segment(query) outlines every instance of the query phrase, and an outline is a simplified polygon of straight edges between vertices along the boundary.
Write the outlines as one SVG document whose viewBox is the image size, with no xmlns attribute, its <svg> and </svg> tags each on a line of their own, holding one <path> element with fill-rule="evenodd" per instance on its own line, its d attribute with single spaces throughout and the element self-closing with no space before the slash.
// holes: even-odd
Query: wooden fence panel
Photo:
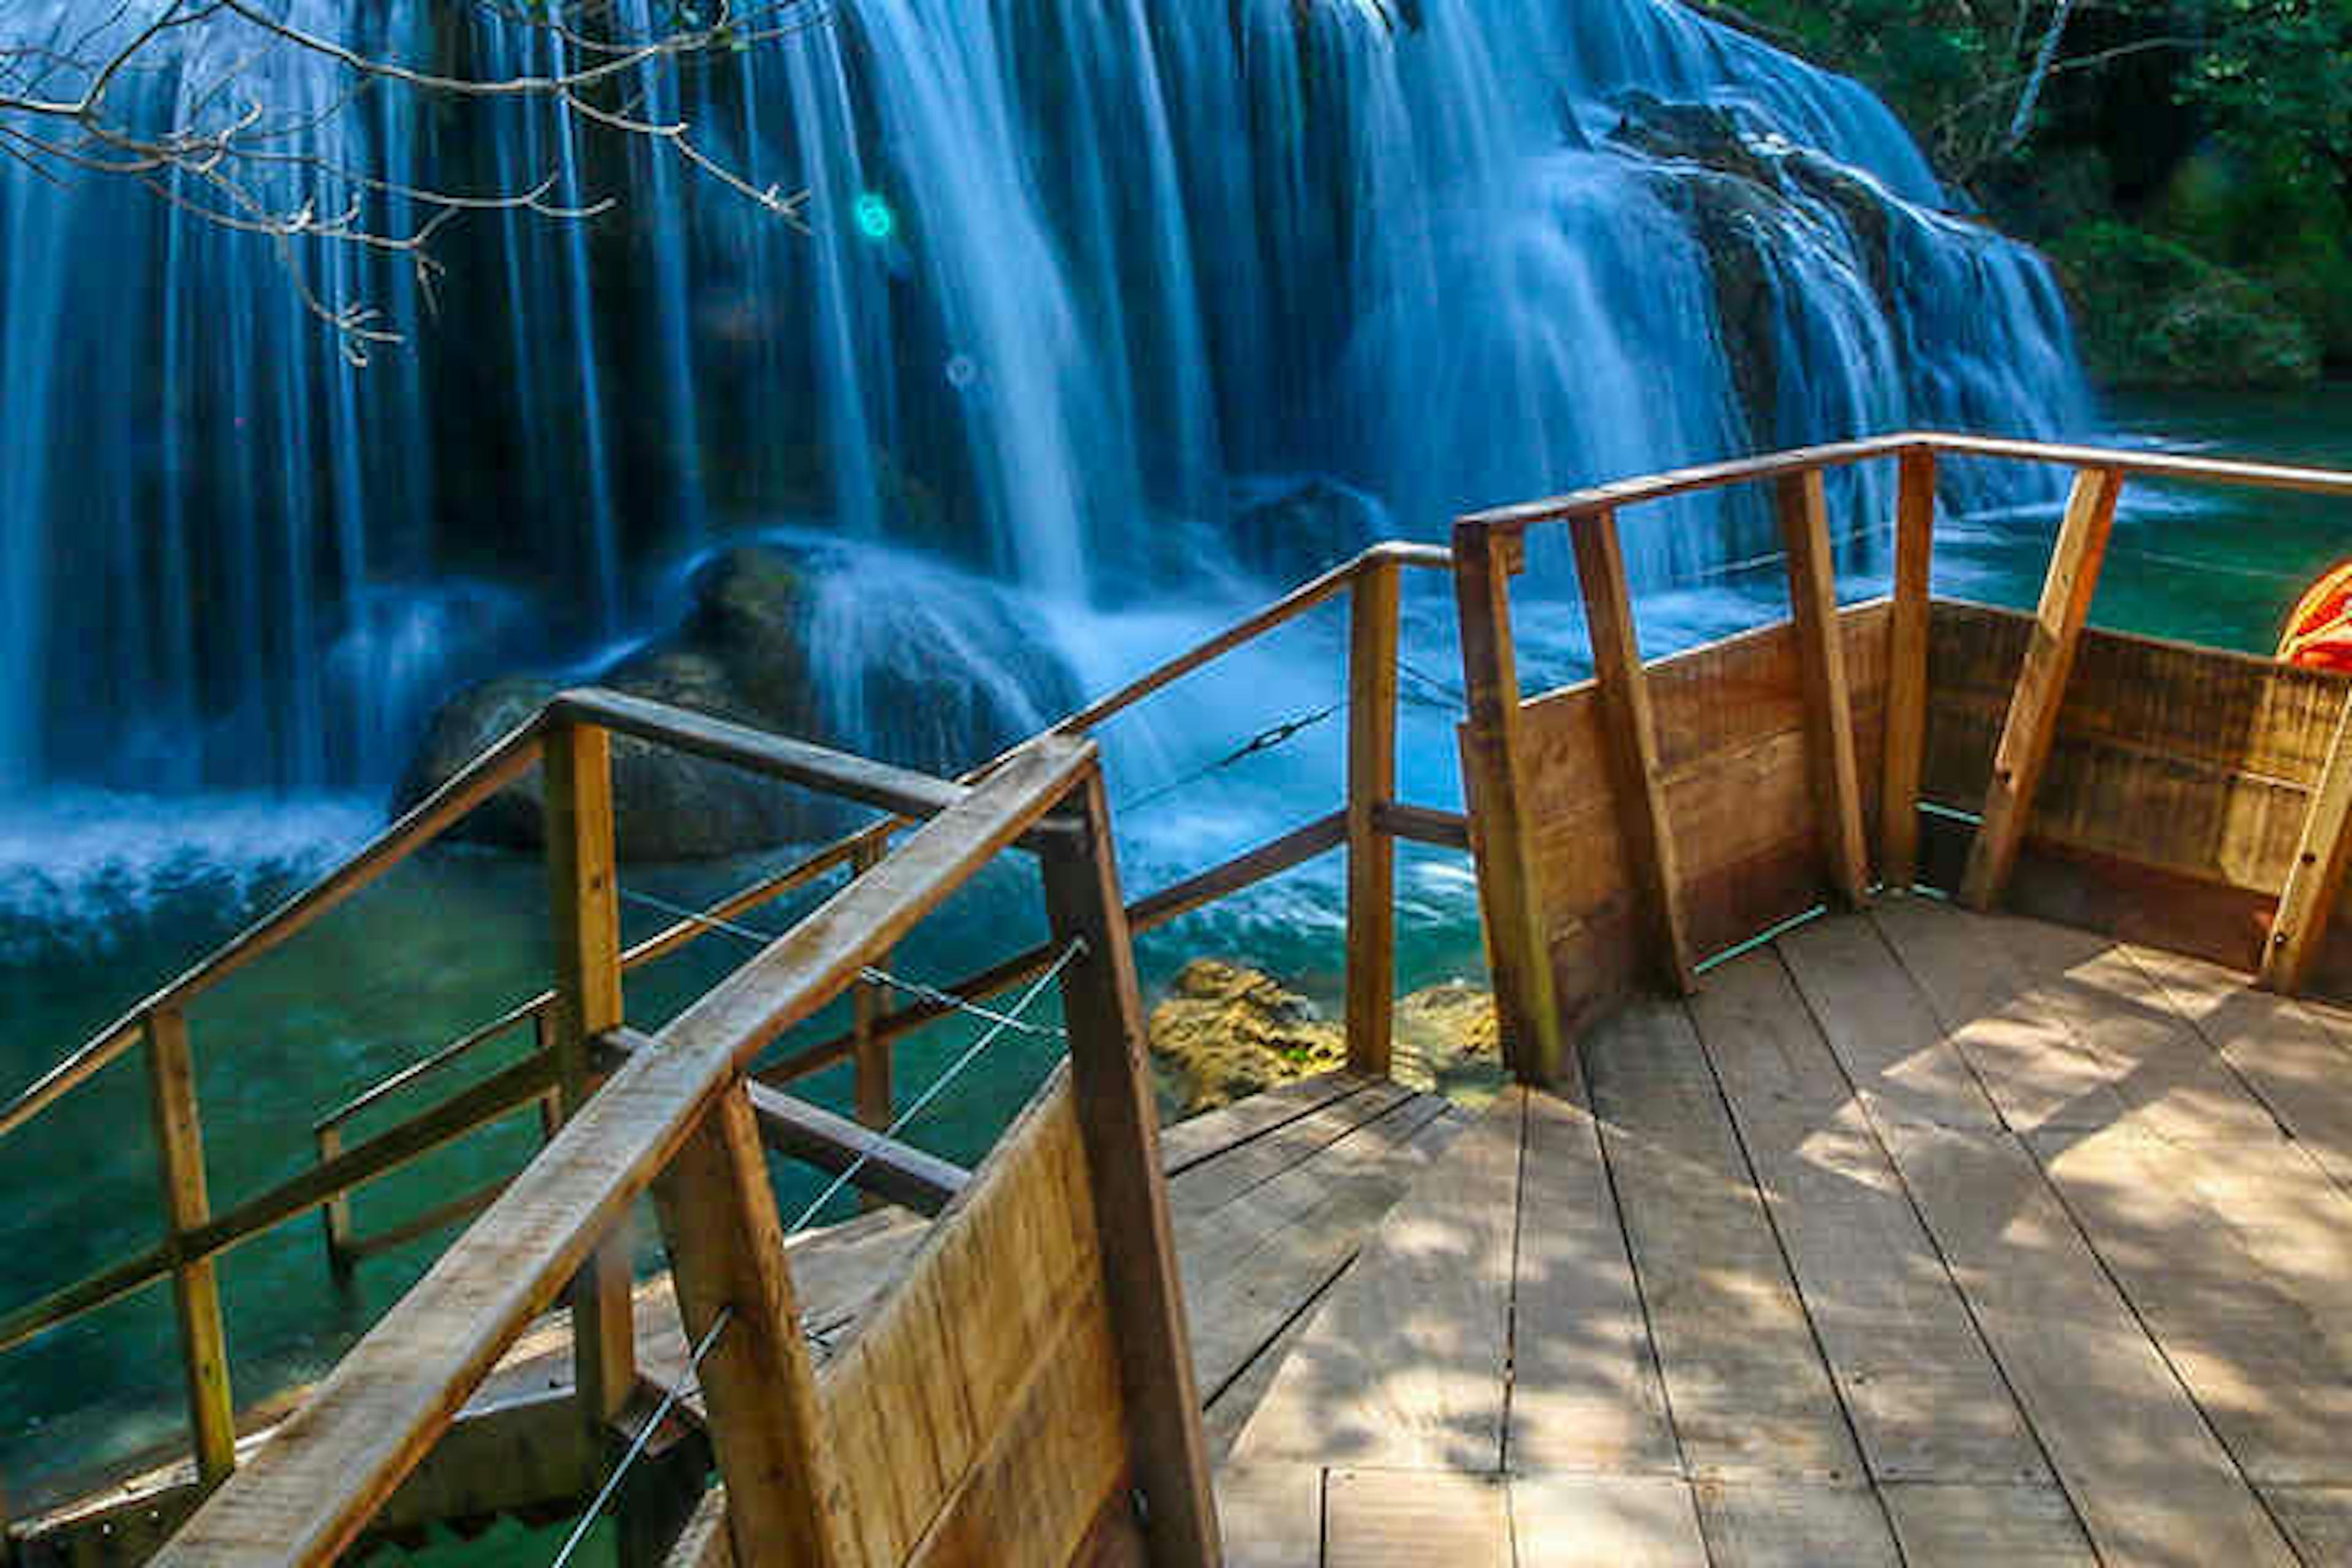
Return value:
<svg viewBox="0 0 2352 1568">
<path fill-rule="evenodd" d="M 2095 629 L 2084 633 L 2044 773 L 2025 826 L 2022 858 L 2008 899 L 2012 908 L 2254 969 L 2272 909 L 2292 866 L 2352 680 L 2251 657 Z M 1932 612 L 1929 718 L 1922 795 L 1934 804 L 1966 813 L 1982 807 L 2003 715 L 2032 629 L 2030 616 L 1990 607 L 1939 601 Z M 2314 984 L 2340 991 L 2352 977 L 2352 945 L 2332 937 L 2317 958 Z M 1952 879 L 1948 829 L 1942 882 Z"/>
<path fill-rule="evenodd" d="M 1701 960 L 1818 904 L 1824 897 L 1822 806 L 1813 783 L 1801 654 L 1794 627 L 1784 622 L 1650 664 L 1646 677 L 1656 717 L 1657 761 L 1691 950 Z M 1558 985 L 1571 1021 L 1581 1021 L 1632 987 L 1643 964 L 1646 934 L 1612 807 L 1596 687 L 1589 681 L 1534 699 L 1522 710 L 1528 804 L 1538 891 Z M 1877 815 L 1883 772 L 1889 606 L 1877 603 L 1843 609 L 1838 617 L 1851 692 L 1852 729 L 1864 820 Z"/>
</svg>

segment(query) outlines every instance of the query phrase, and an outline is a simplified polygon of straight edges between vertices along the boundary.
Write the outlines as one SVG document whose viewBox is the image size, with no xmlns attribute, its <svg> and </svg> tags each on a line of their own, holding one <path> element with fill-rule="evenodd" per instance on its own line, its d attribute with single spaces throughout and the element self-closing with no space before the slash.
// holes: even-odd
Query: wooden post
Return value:
<svg viewBox="0 0 2352 1568">
<path fill-rule="evenodd" d="M 1932 447 L 1905 451 L 1901 458 L 1887 688 L 1881 831 L 1881 875 L 1885 887 L 1908 893 L 1916 883 L 1919 843 L 1918 805 L 1923 768 L 1928 689 L 1928 657 L 1931 619 L 1930 574 L 1938 460 Z"/>
<path fill-rule="evenodd" d="M 542 1147 L 552 1141 L 561 1131 L 566 1117 L 563 1101 L 563 1091 L 560 1084 L 538 1100 L 538 1117 L 541 1128 Z M 555 1047 L 556 1026 L 552 1008 L 541 1008 L 531 1016 L 536 1050 L 542 1055 L 552 1053 Z"/>
<path fill-rule="evenodd" d="M 2327 759 L 2301 830 L 2296 854 L 2284 881 L 2260 976 L 2263 988 L 2291 995 L 2303 990 L 2325 942 L 2352 855 L 2352 692 L 2347 692 Z"/>
<path fill-rule="evenodd" d="M 557 1060 L 562 1109 L 567 1120 L 583 1106 L 595 1082 L 589 1057 L 593 1037 L 624 1023 L 609 733 L 592 725 L 570 724 L 548 735 L 544 748 L 545 825 L 554 945 L 554 1001 L 544 1016 Z M 631 1268 L 626 1235 L 616 1233 L 581 1272 L 572 1290 L 576 1389 L 590 1420 L 600 1427 L 618 1415 L 634 1392 L 635 1381 Z"/>
<path fill-rule="evenodd" d="M 1647 913 L 1655 967 L 1662 984 L 1675 994 L 1692 994 L 1698 985 L 1681 908 L 1679 871 L 1657 759 L 1654 716 L 1636 637 L 1614 511 L 1602 510 L 1570 519 L 1580 589 L 1586 607 L 1603 736 L 1628 861 Z"/>
<path fill-rule="evenodd" d="M 1374 559 L 1360 568 L 1351 588 L 1347 827 L 1348 871 L 1345 976 L 1347 1054 L 1351 1070 L 1382 1079 L 1390 1073 L 1395 983 L 1395 841 L 1376 821 L 1378 811 L 1395 795 L 1398 705 L 1401 568 L 1392 560 Z"/>
<path fill-rule="evenodd" d="M 1464 757 L 1475 856 L 1503 1051 L 1520 1082 L 1552 1083 L 1568 1068 L 1569 1059 L 1544 921 L 1522 771 L 1521 716 L 1507 581 L 1523 564 L 1523 541 L 1517 533 L 1500 533 L 1466 520 L 1454 527 L 1453 556 L 1467 715 L 1464 729 Z"/>
<path fill-rule="evenodd" d="M 1838 614 L 1835 566 L 1829 535 L 1824 476 L 1817 468 L 1781 479 L 1777 486 L 1779 521 L 1788 558 L 1790 605 L 1802 684 L 1810 771 L 1829 884 L 1836 897 L 1852 909 L 1868 901 L 1870 872 L 1843 631 Z"/>
<path fill-rule="evenodd" d="M 320 1210 L 330 1273 L 339 1286 L 349 1285 L 355 1263 L 349 1247 L 353 1231 L 351 1201 L 348 1189 L 328 1199 Z M 344 1149 L 341 1124 L 333 1124 L 318 1128 L 313 1134 L 317 1162 L 322 1165 L 341 1155 Z"/>
<path fill-rule="evenodd" d="M 206 1176 L 188 1028 L 184 1014 L 164 1010 L 144 1018 L 152 1114 L 169 1233 L 174 1242 L 210 1219 Z M 236 1468 L 234 1408 L 217 1280 L 212 1260 L 176 1263 L 173 1272 L 173 1296 L 199 1484 L 208 1489 L 225 1480 Z"/>
<path fill-rule="evenodd" d="M 894 1113 L 892 1042 L 879 1031 L 887 998 L 883 986 L 861 978 L 852 991 L 854 1054 L 854 1096 L 856 1119 L 866 1127 L 878 1130 L 888 1127 Z M 852 876 L 862 876 L 887 856 L 887 837 L 861 837 L 852 850 Z M 892 963 L 887 952 L 877 958 L 874 967 L 887 969 Z"/>
<path fill-rule="evenodd" d="M 1083 952 L 1064 969 L 1061 984 L 1074 1092 L 1087 1157 L 1136 1483 L 1145 1504 L 1147 1552 L 1154 1568 L 1214 1568 L 1223 1559 L 1197 1386 L 1160 1152 L 1156 1110 L 1145 1058 L 1146 1034 L 1101 775 L 1097 767 L 1074 794 L 1085 831 L 1076 841 L 1059 839 L 1039 855 L 1046 903 L 1055 943 L 1083 942 Z"/>
<path fill-rule="evenodd" d="M 729 1316 L 702 1363 L 698 1376 L 726 1496 L 734 1563 L 793 1563 L 797 1568 L 833 1568 L 854 1561 L 845 1514 L 846 1503 L 800 1321 L 775 1201 L 749 1098 L 740 1079 L 727 1090 L 653 1186 L 676 1282 L 679 1311 L 688 1345 L 699 1344 L 723 1310 Z"/>
<path fill-rule="evenodd" d="M 1971 910 L 1987 910 L 2000 900 L 2016 862 L 2038 786 L 2051 752 L 2069 678 L 2095 590 L 2124 479 L 2118 470 L 2090 468 L 2078 473 L 2057 539 L 2022 667 L 2000 740 L 1981 820 L 1961 885 L 1959 900 Z"/>
</svg>

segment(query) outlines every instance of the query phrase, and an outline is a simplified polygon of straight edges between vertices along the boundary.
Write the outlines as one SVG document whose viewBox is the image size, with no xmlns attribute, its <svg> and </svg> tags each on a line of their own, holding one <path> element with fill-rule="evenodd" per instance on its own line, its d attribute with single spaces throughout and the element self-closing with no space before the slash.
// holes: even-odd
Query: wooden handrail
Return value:
<svg viewBox="0 0 2352 1568">
<path fill-rule="evenodd" d="M 1529 896 L 1536 851 L 1519 816 L 1521 756 L 1507 584 L 1524 561 L 1524 532 L 1540 523 L 1570 524 L 1595 646 L 1598 696 L 1633 876 L 1654 910 L 1651 948 L 1676 959 L 1669 976 L 1679 989 L 1689 983 L 1675 908 L 1680 883 L 1641 710 L 1645 676 L 1628 628 L 1629 597 L 1613 530 L 1621 508 L 1736 485 L 1772 483 L 1789 555 L 1810 769 L 1829 809 L 1822 831 L 1828 887 L 1850 902 L 1864 896 L 1870 872 L 1842 660 L 1821 490 L 1825 471 L 1874 460 L 1900 458 L 1878 868 L 1891 884 L 1907 889 L 1917 875 L 1919 790 L 1925 755 L 1931 555 L 1937 473 L 1943 458 L 2028 462 L 2072 468 L 2075 483 L 2044 584 L 2032 637 L 1996 746 L 1992 779 L 1958 897 L 1980 909 L 2001 900 L 2033 814 L 2037 784 L 2058 731 L 2073 657 L 2084 630 L 2118 492 L 2132 479 L 2273 489 L 2352 500 L 2352 474 L 2289 465 L 1916 430 L 1648 475 L 1464 516 L 1454 529 L 1457 574 L 1469 572 L 1460 606 L 1466 683 L 1473 699 L 1465 751 L 1480 826 L 1480 885 L 1507 1051 L 1522 1075 L 1541 1079 L 1561 1062 L 1543 910 Z M 2351 852 L 2352 762 L 2340 747 L 2312 801 L 2263 965 L 2266 984 L 2291 990 L 2323 941 Z"/>
<path fill-rule="evenodd" d="M 1347 813 L 1339 810 L 1127 906 L 1129 931 L 1139 935 L 1319 856 L 1347 842 Z M 1055 951 L 1049 944 L 1030 949 L 940 988 L 941 994 L 971 1000 L 983 999 L 1034 979 L 1050 966 Z M 847 1058 L 856 1044 L 854 1032 L 845 1032 L 801 1049 L 757 1072 L 757 1080 L 772 1086 L 785 1085 Z M 883 1013 L 871 1026 L 875 1039 L 888 1042 L 955 1012 L 951 1003 L 925 998 Z"/>
<path fill-rule="evenodd" d="M 762 1142 L 775 1152 L 845 1179 L 849 1185 L 923 1213 L 935 1215 L 969 1184 L 971 1172 L 874 1129 L 751 1079 L 745 1085 Z M 651 1039 L 637 1030 L 624 1028 L 603 1037 L 598 1043 L 617 1061 L 651 1046 Z"/>
<path fill-rule="evenodd" d="M 671 705 L 590 687 L 559 693 L 547 707 L 556 721 L 590 725 L 747 769 L 908 817 L 930 816 L 956 804 L 969 793 L 965 785 Z"/>
<path fill-rule="evenodd" d="M 1618 508 L 1740 484 L 1767 481 L 1916 452 L 2029 462 L 2074 468 L 2090 468 L 2160 479 L 2276 489 L 2352 499 L 2352 475 L 2320 468 L 1949 433 L 1920 431 L 1871 437 L 1671 470 L 1590 487 L 1546 499 L 1483 510 L 1465 516 L 1462 522 L 1507 532 Z"/>
<path fill-rule="evenodd" d="M 1440 546 L 1392 542 L 1374 546 L 1295 589 L 1269 605 L 1188 649 L 1057 722 L 1050 732 L 1065 734 L 1087 732 L 1185 675 L 1291 621 L 1349 588 L 1365 570 L 1383 563 L 1441 570 L 1450 565 L 1451 552 Z"/>
<path fill-rule="evenodd" d="M 142 1020 L 152 1014 L 182 1008 L 194 996 L 298 933 L 383 875 L 525 771 L 537 760 L 545 723 L 537 716 L 508 733 L 320 881 L 299 893 L 149 997 L 61 1061 L 0 1110 L 0 1139 L 8 1136 L 124 1053 L 142 1037 Z"/>
<path fill-rule="evenodd" d="M 1069 735 L 1087 732 L 1194 670 L 1299 616 L 1349 587 L 1367 572 L 1384 565 L 1433 571 L 1449 569 L 1452 553 L 1444 546 L 1391 541 L 1372 546 L 1220 633 L 1183 651 L 1055 723 L 1048 732 Z M 867 852 L 909 819 L 897 815 L 846 835 L 761 882 L 752 884 L 712 906 L 698 918 L 684 917 L 624 952 L 621 965 L 627 972 L 708 935 L 714 922 L 731 921 Z M 313 1129 L 339 1125 L 545 1009 L 554 998 L 551 990 L 529 999 L 318 1118 Z M 1466 837 L 1436 824 L 1434 844 L 1465 847 Z M 1000 758 L 962 776 L 967 786 L 1003 760 Z M 594 718 L 583 694 L 565 694 L 582 698 L 574 711 Z M 599 693 L 595 711 L 613 712 L 604 703 L 612 694 Z M 1416 826 L 1430 826 L 1411 816 L 1403 819 Z M 888 1035 L 901 1034 L 912 1024 L 903 1024 Z"/>
<path fill-rule="evenodd" d="M 2141 452 L 1958 434 L 1930 434 L 1912 440 L 1944 455 L 2021 460 L 2074 468 L 2105 469 L 2126 476 L 2192 483 L 2284 490 L 2352 500 L 2352 473 L 2304 467 L 2157 452 Z"/>
<path fill-rule="evenodd" d="M 617 955 L 624 972 L 675 952 L 714 928 L 845 865 L 868 861 L 894 831 L 954 806 L 1024 747 L 950 784 L 623 694 L 583 688 L 561 693 L 355 855 L 83 1047 L 0 1112 L 0 1137 L 24 1124 L 136 1043 L 156 1008 L 181 1008 L 213 983 L 290 937 L 398 864 L 543 757 L 549 736 L 580 728 L 624 733 L 858 800 L 892 814 L 734 893 L 698 916 L 682 918 Z M 529 998 L 357 1094 L 314 1121 L 313 1133 L 332 1142 L 311 1169 L 145 1250 L 0 1318 L 1 1350 L 322 1205 L 330 1205 L 443 1143 L 549 1093 L 545 1048 L 346 1151 L 341 1147 L 344 1126 L 527 1021 L 545 1022 L 558 993 L 551 989 Z M 1377 575 L 1391 582 L 1398 568 L 1446 568 L 1452 556 L 1442 547 L 1392 542 L 1370 549 L 1066 719 L 1047 734 L 1075 737 L 1208 663 Z M 1336 814 L 1140 901 L 1130 911 L 1136 929 L 1150 929 L 1349 840 L 1346 814 Z M 1390 816 L 1454 844 L 1464 836 L 1448 823 L 1423 822 L 1393 801 L 1368 796 L 1367 833 L 1382 843 L 1392 834 Z M 922 1005 L 876 1015 L 866 1032 L 878 1048 L 939 1014 L 940 1009 Z M 490 1200 L 498 1184 L 395 1228 L 395 1239 L 459 1217 Z M 981 979 L 1034 972 L 1025 953 Z M 1035 847 L 1058 830 L 1046 822 L 1024 830 Z"/>
<path fill-rule="evenodd" d="M 551 1060 L 543 1052 L 522 1058 L 404 1121 L 208 1218 L 175 1237 L 100 1269 L 0 1318 L 0 1352 L 67 1321 L 97 1310 L 184 1265 L 204 1261 L 260 1233 L 308 1213 L 343 1194 L 396 1171 L 445 1144 L 542 1097 L 554 1080 Z"/>
<path fill-rule="evenodd" d="M 455 1246 L 331 1373 L 311 1400 L 211 1497 L 154 1561 L 168 1565 L 261 1561 L 321 1564 L 349 1546 L 525 1327 L 544 1309 L 681 1151 L 765 1042 L 837 996 L 874 958 L 1043 818 L 1098 765 L 1092 743 L 1050 737 L 1035 742 L 983 784 L 929 820 L 874 871 L 854 881 L 660 1030 L 652 1048 L 635 1051 Z"/>
<path fill-rule="evenodd" d="M 622 952 L 619 963 L 625 973 L 663 957 L 709 933 L 717 923 L 729 921 L 802 888 L 825 873 L 851 862 L 871 831 L 863 829 L 856 834 L 835 841 L 784 868 L 739 889 L 696 916 L 683 917 Z M 544 990 L 373 1085 L 314 1121 L 313 1132 L 342 1125 L 402 1089 L 458 1060 L 472 1050 L 543 1013 L 554 1001 L 553 990 Z"/>
</svg>

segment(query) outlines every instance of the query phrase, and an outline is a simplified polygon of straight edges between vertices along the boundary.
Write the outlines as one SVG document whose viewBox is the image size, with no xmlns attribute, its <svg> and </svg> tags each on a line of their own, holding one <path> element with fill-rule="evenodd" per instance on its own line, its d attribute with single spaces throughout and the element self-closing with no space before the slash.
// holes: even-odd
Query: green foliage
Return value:
<svg viewBox="0 0 2352 1568">
<path fill-rule="evenodd" d="M 2035 60 L 2057 14 L 2057 0 L 1745 0 L 1737 13 L 1757 30 L 1867 82 L 1891 102 L 1949 179 L 1970 189 L 2006 228 L 2059 248 L 2095 367 L 2104 375 L 2177 381 L 2204 371 L 2228 382 L 2301 378 L 2312 354 L 2352 365 L 2352 0 L 2075 0 L 2049 74 L 2036 85 Z M 2011 137 L 2023 104 L 2025 140 Z"/>
<path fill-rule="evenodd" d="M 2352 0 L 2210 0 L 2212 29 L 2208 45 L 2195 57 L 2181 82 L 2181 98 L 2210 111 L 2217 132 L 2266 180 L 2305 200 L 2337 196 L 2352 169 Z"/>
<path fill-rule="evenodd" d="M 2319 356 L 2313 336 L 2299 315 L 2258 281 L 2206 259 L 2183 245 L 2116 221 L 2100 221 L 2069 230 L 2051 249 L 2075 302 L 2084 350 L 2094 374 L 2115 384 L 2255 386 L 2307 383 L 2318 376 Z"/>
</svg>

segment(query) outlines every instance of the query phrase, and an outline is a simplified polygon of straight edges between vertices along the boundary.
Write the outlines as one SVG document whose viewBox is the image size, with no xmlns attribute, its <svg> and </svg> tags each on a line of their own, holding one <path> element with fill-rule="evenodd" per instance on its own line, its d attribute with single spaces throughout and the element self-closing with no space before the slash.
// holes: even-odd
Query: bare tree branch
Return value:
<svg viewBox="0 0 2352 1568">
<path fill-rule="evenodd" d="M 595 101 L 636 74 L 735 56 L 831 21 L 819 0 L 785 0 L 738 15 L 730 0 L 716 0 L 710 18 L 638 38 L 614 36 L 607 0 L 519 7 L 492 0 L 478 7 L 499 25 L 545 37 L 546 68 L 479 77 L 424 68 L 349 39 L 314 33 L 253 0 L 119 0 L 69 37 L 62 16 L 49 37 L 0 37 L 0 153 L 55 184 L 77 175 L 127 180 L 178 214 L 271 244 L 296 292 L 355 363 L 403 335 L 366 301 L 322 296 L 302 264 L 303 250 L 325 244 L 407 259 L 426 291 L 440 269 L 428 249 L 444 229 L 465 214 L 519 211 L 554 222 L 581 222 L 614 210 L 613 197 L 558 199 L 562 175 L 551 172 L 515 189 L 457 193 L 352 166 L 314 148 L 324 130 L 371 90 L 461 101 L 520 103 L 595 132 L 642 142 L 797 227 L 806 195 L 757 182 L 698 143 L 685 118 L 657 120 Z M 273 107 L 245 85 L 272 50 L 309 57 L 346 79 L 326 103 Z M 163 124 L 152 124 L 152 104 L 122 105 L 124 82 L 149 74 L 177 85 L 178 99 Z M 215 68 L 205 56 L 239 32 L 249 45 Z"/>
</svg>

